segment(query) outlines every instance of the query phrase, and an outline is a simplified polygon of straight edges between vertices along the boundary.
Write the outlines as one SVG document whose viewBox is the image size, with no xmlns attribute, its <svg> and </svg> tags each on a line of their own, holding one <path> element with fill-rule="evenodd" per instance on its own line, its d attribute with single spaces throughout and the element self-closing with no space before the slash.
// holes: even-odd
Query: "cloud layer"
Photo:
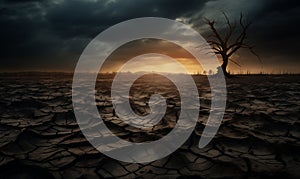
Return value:
<svg viewBox="0 0 300 179">
<path fill-rule="evenodd" d="M 222 11 L 226 12 L 231 19 L 237 19 L 240 12 L 244 12 L 254 22 L 249 32 L 249 41 L 256 45 L 257 50 L 268 68 L 278 69 L 282 68 L 292 70 L 300 64 L 299 59 L 298 44 L 300 37 L 297 26 L 300 25 L 300 2 L 295 0 L 288 1 L 284 0 L 271 1 L 271 0 L 238 1 L 232 0 L 193 0 L 189 1 L 181 0 L 134 0 L 130 1 L 114 0 L 105 1 L 101 0 L 44 0 L 40 1 L 34 0 L 2 0 L 0 3 L 0 27 L 1 50 L 0 58 L 1 62 L 0 70 L 4 71 L 13 70 L 52 70 L 56 71 L 67 70 L 73 70 L 80 54 L 88 43 L 99 33 L 110 26 L 129 19 L 148 16 L 163 17 L 173 19 L 180 19 L 198 29 L 201 34 L 205 35 L 208 29 L 201 20 L 204 16 L 210 18 L 214 18 L 222 24 Z M 245 52 L 241 51 L 236 58 L 246 65 L 252 65 L 255 57 L 251 57 Z"/>
</svg>

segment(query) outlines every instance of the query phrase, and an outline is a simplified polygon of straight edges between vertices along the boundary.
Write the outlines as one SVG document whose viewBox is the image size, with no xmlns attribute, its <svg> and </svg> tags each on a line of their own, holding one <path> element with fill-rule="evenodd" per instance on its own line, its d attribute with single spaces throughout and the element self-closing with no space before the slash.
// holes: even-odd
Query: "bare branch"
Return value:
<svg viewBox="0 0 300 179">
<path fill-rule="evenodd" d="M 212 20 L 212 21 L 205 18 L 206 23 L 209 25 L 211 30 L 212 30 L 213 34 L 213 36 L 217 38 L 217 39 L 222 46 L 225 44 L 223 40 L 218 32 L 215 28 L 215 21 Z"/>
<path fill-rule="evenodd" d="M 208 40 L 207 42 L 212 45 L 222 46 L 221 45 L 219 42 L 211 40 Z"/>
<path fill-rule="evenodd" d="M 227 26 L 229 27 L 229 31 L 226 36 L 224 41 L 226 42 L 224 43 L 228 43 L 229 40 L 232 35 L 233 31 L 234 33 L 235 25 L 232 25 L 230 22 L 228 17 L 225 12 L 222 12 L 225 18 Z"/>
<path fill-rule="evenodd" d="M 222 46 L 219 42 L 211 40 L 206 41 L 213 47 L 215 47 L 219 48 L 220 51 L 224 51 L 223 47 Z"/>
<path fill-rule="evenodd" d="M 247 44 L 243 44 L 242 48 L 245 48 L 249 49 L 250 52 L 257 57 L 257 58 L 260 62 L 261 64 L 262 62 L 262 61 L 259 55 L 255 52 L 254 47 L 256 46 L 251 46 Z"/>
<path fill-rule="evenodd" d="M 231 44 L 228 48 L 228 50 L 231 50 L 228 54 L 229 57 L 244 45 L 247 45 L 243 43 L 246 38 L 246 33 L 248 29 L 248 27 L 252 24 L 250 23 L 244 24 L 243 19 L 243 15 L 241 12 L 239 23 L 240 21 L 240 25 L 242 28 L 242 32 L 240 34 L 237 38 L 235 42 L 236 43 Z"/>
<path fill-rule="evenodd" d="M 249 49 L 251 53 L 255 55 L 259 60 L 261 63 L 261 61 L 258 55 L 254 50 L 254 46 L 251 46 L 245 43 L 247 36 L 247 31 L 251 23 L 247 22 L 244 21 L 244 18 L 242 12 L 239 20 L 240 32 L 231 44 L 230 42 L 233 35 L 235 31 L 235 28 L 238 23 L 232 24 L 229 19 L 227 15 L 223 11 L 223 13 L 226 23 L 228 30 L 224 37 L 220 32 L 216 30 L 215 25 L 215 21 L 207 19 L 205 19 L 206 24 L 208 24 L 212 33 L 212 34 L 209 36 L 213 38 L 207 41 L 211 47 L 212 51 L 216 54 L 220 54 L 221 55 L 223 60 L 223 64 L 221 66 L 222 70 L 224 73 L 224 75 L 229 77 L 230 75 L 226 70 L 229 61 L 240 67 L 241 67 L 241 65 L 229 58 L 241 48 L 245 48 Z"/>
<path fill-rule="evenodd" d="M 215 47 L 210 47 L 217 52 L 221 52 L 221 50 L 219 48 Z"/>
<path fill-rule="evenodd" d="M 231 59 L 229 59 L 229 60 L 238 66 L 241 67 L 241 65 Z"/>
<path fill-rule="evenodd" d="M 239 22 L 241 27 L 242 27 L 242 31 L 238 37 L 237 36 L 236 42 L 243 43 L 243 42 L 246 37 L 246 33 L 248 28 L 251 24 L 250 22 L 246 24 L 243 23 L 243 14 L 241 13 Z"/>
<path fill-rule="evenodd" d="M 242 47 L 242 44 L 238 43 L 238 45 L 235 45 L 237 46 L 232 49 L 230 49 L 231 51 L 227 54 L 228 56 L 229 57 L 233 55 L 236 51 Z"/>
</svg>

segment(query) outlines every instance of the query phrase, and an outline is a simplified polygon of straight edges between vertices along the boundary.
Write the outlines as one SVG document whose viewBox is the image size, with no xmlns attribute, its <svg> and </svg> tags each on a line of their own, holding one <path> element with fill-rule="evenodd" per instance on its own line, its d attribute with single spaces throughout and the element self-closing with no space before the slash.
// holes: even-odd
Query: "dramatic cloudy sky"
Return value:
<svg viewBox="0 0 300 179">
<path fill-rule="evenodd" d="M 234 20 L 239 17 L 240 12 L 243 12 L 253 23 L 249 31 L 248 39 L 252 44 L 256 45 L 256 50 L 263 62 L 261 65 L 255 57 L 246 51 L 242 51 L 233 57 L 242 67 L 238 67 L 233 64 L 229 64 L 232 71 L 243 71 L 248 70 L 256 72 L 262 69 L 269 72 L 287 71 L 294 72 L 300 72 L 299 50 L 300 34 L 299 30 L 300 24 L 300 1 L 294 0 L 188 0 L 95 0 L 0 0 L 0 39 L 1 44 L 0 57 L 1 62 L 0 71 L 15 71 L 19 70 L 24 71 L 34 70 L 41 71 L 73 71 L 79 56 L 85 47 L 94 37 L 105 29 L 117 23 L 133 18 L 151 16 L 168 18 L 181 21 L 192 26 L 196 29 L 203 35 L 207 34 L 208 28 L 202 21 L 203 17 L 218 20 L 221 28 L 224 20 L 222 18 L 222 11 L 226 12 L 230 18 Z"/>
</svg>

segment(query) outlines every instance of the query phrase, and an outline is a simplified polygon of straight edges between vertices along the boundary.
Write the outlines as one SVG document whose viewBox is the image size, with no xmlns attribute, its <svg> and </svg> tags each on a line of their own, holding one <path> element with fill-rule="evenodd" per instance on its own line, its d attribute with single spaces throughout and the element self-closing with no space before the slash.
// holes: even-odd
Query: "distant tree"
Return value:
<svg viewBox="0 0 300 179">
<path fill-rule="evenodd" d="M 205 19 L 205 23 L 209 25 L 211 33 L 209 37 L 208 42 L 213 50 L 214 53 L 221 56 L 223 61 L 221 67 L 223 72 L 226 77 L 230 77 L 231 75 L 227 71 L 228 62 L 231 61 L 235 64 L 239 66 L 241 66 L 239 64 L 231 59 L 232 55 L 242 48 L 246 48 L 250 50 L 250 52 L 256 56 L 259 60 L 261 62 L 260 58 L 259 57 L 255 52 L 253 49 L 254 47 L 245 42 L 247 35 L 247 31 L 249 27 L 251 24 L 250 22 L 246 23 L 243 18 L 243 14 L 241 13 L 239 20 L 240 31 L 236 30 L 237 23 L 231 23 L 229 20 L 228 16 L 223 12 L 226 21 L 226 25 L 228 29 L 226 34 L 222 35 L 219 30 L 217 30 L 215 26 L 216 22 L 214 20 L 210 20 L 206 18 Z M 218 68 L 218 72 L 222 71 L 219 69 Z M 233 35 L 237 37 L 234 39 Z"/>
</svg>

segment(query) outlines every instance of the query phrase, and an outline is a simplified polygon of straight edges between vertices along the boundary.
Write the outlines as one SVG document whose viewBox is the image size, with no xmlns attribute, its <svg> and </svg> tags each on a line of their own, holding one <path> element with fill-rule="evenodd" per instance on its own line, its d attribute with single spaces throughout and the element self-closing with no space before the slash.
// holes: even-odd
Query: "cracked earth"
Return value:
<svg viewBox="0 0 300 179">
<path fill-rule="evenodd" d="M 201 107 L 199 111 L 199 118 L 196 128 L 188 140 L 177 150 L 172 154 L 162 159 L 149 163 L 139 164 L 120 162 L 103 155 L 98 151 L 85 139 L 78 126 L 73 112 L 71 86 L 72 88 L 72 76 L 68 74 L 54 74 L 27 75 L 21 74 L 1 74 L 0 81 L 0 178 L 13 178 L 26 176 L 40 178 L 107 178 L 111 177 L 128 178 L 184 178 L 188 177 L 207 178 L 264 178 L 271 177 L 300 178 L 300 116 L 299 111 L 300 91 L 300 76 L 245 76 L 228 80 L 227 85 L 228 93 L 227 105 L 223 121 L 216 135 L 206 148 L 198 149 L 198 143 L 210 110 L 210 93 L 209 86 L 204 77 L 198 76 L 194 77 L 199 90 Z M 173 84 L 158 77 L 149 77 L 136 81 L 130 92 L 131 106 L 137 114 L 144 115 L 149 113 L 148 101 L 151 94 L 160 93 L 167 99 L 168 108 L 164 118 L 156 125 L 147 131 L 129 126 L 117 117 L 110 101 L 110 96 L 109 86 L 112 79 L 99 79 L 96 88 L 96 104 L 101 115 L 109 129 L 122 139 L 134 142 L 144 142 L 157 140 L 170 132 L 176 123 L 180 106 L 180 100 Z"/>
</svg>

